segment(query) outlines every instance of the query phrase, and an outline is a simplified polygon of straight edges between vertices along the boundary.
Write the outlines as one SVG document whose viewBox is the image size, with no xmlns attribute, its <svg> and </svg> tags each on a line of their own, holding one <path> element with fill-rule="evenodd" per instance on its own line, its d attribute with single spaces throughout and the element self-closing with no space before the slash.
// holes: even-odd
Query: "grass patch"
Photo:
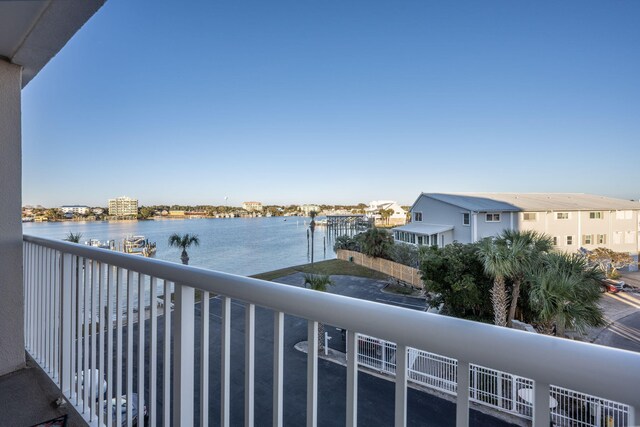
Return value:
<svg viewBox="0 0 640 427">
<path fill-rule="evenodd" d="M 384 280 L 389 277 L 384 274 L 371 269 L 343 260 L 334 259 L 323 261 L 315 262 L 313 266 L 306 264 L 253 275 L 252 277 L 264 280 L 272 280 L 298 272 L 329 275 L 347 275 L 368 278 L 378 280 Z"/>
</svg>

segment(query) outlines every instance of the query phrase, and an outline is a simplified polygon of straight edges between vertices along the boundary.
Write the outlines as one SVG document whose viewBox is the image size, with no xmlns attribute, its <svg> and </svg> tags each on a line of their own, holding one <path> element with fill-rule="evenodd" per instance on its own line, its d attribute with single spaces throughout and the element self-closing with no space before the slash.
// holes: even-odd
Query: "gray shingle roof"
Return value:
<svg viewBox="0 0 640 427">
<path fill-rule="evenodd" d="M 423 193 L 424 196 L 428 197 L 473 211 L 574 211 L 597 210 L 640 210 L 640 202 L 581 193 L 453 193 L 449 194 L 435 193 Z"/>
</svg>

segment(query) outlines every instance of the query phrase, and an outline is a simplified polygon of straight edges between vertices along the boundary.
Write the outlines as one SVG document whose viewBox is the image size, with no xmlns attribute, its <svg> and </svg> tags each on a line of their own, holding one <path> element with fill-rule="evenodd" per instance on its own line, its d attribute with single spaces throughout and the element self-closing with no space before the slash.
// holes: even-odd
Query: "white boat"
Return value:
<svg viewBox="0 0 640 427">
<path fill-rule="evenodd" d="M 136 255 L 142 255 L 146 257 L 153 255 L 156 251 L 156 242 L 150 243 L 145 237 L 140 235 L 136 236 L 126 236 L 123 242 L 123 252 Z"/>
<path fill-rule="evenodd" d="M 89 242 L 84 243 L 90 246 L 104 249 L 115 250 L 115 240 L 108 240 L 104 242 L 101 241 L 97 239 L 90 239 Z"/>
</svg>

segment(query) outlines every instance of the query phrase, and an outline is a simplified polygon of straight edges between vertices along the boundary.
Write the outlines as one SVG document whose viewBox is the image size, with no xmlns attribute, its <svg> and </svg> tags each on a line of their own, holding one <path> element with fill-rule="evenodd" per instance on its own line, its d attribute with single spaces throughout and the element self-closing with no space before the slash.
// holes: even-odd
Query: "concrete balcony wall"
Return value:
<svg viewBox="0 0 640 427">
<path fill-rule="evenodd" d="M 0 296 L 0 375 L 22 368 L 25 364 L 24 347 L 24 315 L 22 277 L 22 242 L 21 207 L 21 67 L 7 62 L 0 59 Z"/>
</svg>

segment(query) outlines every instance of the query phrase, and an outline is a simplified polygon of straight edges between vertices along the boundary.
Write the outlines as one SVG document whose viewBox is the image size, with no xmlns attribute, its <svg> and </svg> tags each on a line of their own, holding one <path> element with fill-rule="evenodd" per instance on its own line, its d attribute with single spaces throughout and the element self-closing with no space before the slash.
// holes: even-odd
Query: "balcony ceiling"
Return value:
<svg viewBox="0 0 640 427">
<path fill-rule="evenodd" d="M 10 0 L 0 2 L 0 57 L 13 63 L 23 66 L 23 87 L 41 70 L 51 58 L 57 54 L 68 41 L 107 0 Z"/>
</svg>

